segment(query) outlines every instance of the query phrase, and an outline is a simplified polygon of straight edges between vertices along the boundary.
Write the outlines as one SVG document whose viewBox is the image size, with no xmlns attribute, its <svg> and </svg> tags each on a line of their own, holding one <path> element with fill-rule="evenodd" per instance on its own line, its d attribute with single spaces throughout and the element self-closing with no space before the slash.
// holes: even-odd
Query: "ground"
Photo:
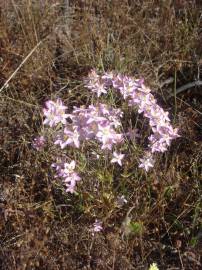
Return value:
<svg viewBox="0 0 202 270">
<path fill-rule="evenodd" d="M 0 210 L 1 214 L 0 229 L 0 265 L 2 270 L 19 269 L 37 269 L 79 269 L 149 269 L 149 265 L 155 262 L 160 269 L 202 269 L 202 215 L 201 140 L 202 108 L 201 104 L 202 86 L 190 87 L 179 93 L 179 88 L 191 82 L 201 81 L 202 71 L 202 37 L 201 28 L 202 8 L 201 1 L 191 0 L 160 1 L 154 0 L 136 1 L 100 0 L 94 1 L 36 0 L 9 0 L 0 2 L 0 171 L 1 175 L 0 192 Z M 181 136 L 173 142 L 167 153 L 159 155 L 154 168 L 146 174 L 138 166 L 138 156 L 144 145 L 144 139 L 148 131 L 144 119 L 138 118 L 136 113 L 127 108 L 124 120 L 125 126 L 137 124 L 142 136 L 135 145 L 126 145 L 129 157 L 122 167 L 108 164 L 103 155 L 98 162 L 90 158 L 91 145 L 83 150 L 68 149 L 66 154 L 79 160 L 82 181 L 78 187 L 77 194 L 66 193 L 62 185 L 55 180 L 53 171 L 50 167 L 57 153 L 50 140 L 42 152 L 33 148 L 33 139 L 44 132 L 42 109 L 46 100 L 60 97 L 70 110 L 75 106 L 90 104 L 93 96 L 84 86 L 83 80 L 93 67 L 102 72 L 112 70 L 138 78 L 143 77 L 160 105 L 169 113 L 173 126 L 177 127 Z M 90 229 L 96 218 L 102 221 L 103 230 L 93 235 Z M 104 101 L 111 105 L 125 109 L 125 104 L 119 99 L 113 97 Z M 119 195 L 124 195 L 128 202 L 117 208 L 116 200 Z M 128 215 L 133 228 L 128 228 L 127 220 Z"/>
</svg>

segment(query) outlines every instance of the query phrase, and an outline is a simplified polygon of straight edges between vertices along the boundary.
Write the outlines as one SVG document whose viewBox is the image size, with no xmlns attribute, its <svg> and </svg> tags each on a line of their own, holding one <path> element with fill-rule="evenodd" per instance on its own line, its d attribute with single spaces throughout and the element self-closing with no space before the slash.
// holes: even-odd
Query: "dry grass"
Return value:
<svg viewBox="0 0 202 270">
<path fill-rule="evenodd" d="M 0 94 L 0 168 L 1 172 L 0 209 L 1 213 L 0 230 L 0 266 L 1 270 L 18 269 L 65 269 L 69 270 L 74 269 L 148 269 L 150 263 L 157 262 L 160 269 L 201 269 L 202 218 L 201 139 L 201 87 L 188 90 L 173 98 L 168 99 L 168 95 L 174 93 L 175 88 L 199 78 L 201 74 L 201 25 L 202 7 L 199 1 L 159 1 L 155 0 L 135 1 L 118 0 L 106 1 L 70 1 L 70 8 L 64 5 L 69 1 L 55 0 L 10 0 L 0 2 L 0 87 L 4 86 L 5 82 L 20 67 Z M 68 154 L 78 156 L 84 180 L 79 187 L 77 196 L 65 194 L 60 186 L 55 183 L 50 167 L 54 150 L 50 145 L 42 152 L 36 152 L 31 146 L 32 138 L 43 131 L 41 110 L 45 100 L 59 96 L 63 98 L 70 108 L 75 104 L 82 105 L 89 102 L 91 95 L 83 88 L 82 79 L 93 66 L 101 70 L 116 70 L 135 76 L 143 76 L 163 106 L 169 111 L 175 125 L 180 127 L 182 137 L 174 142 L 168 153 L 159 158 L 154 170 L 147 174 L 142 173 L 137 167 L 137 156 L 138 146 L 133 147 L 129 145 L 129 158 L 123 169 L 112 170 L 103 157 L 98 164 L 86 157 L 82 153 L 69 151 Z M 97 216 L 104 223 L 104 231 L 93 237 L 89 232 L 89 228 Z M 124 222 L 130 208 L 130 217 L 134 224 L 133 232 L 126 236 L 123 232 L 128 229 Z M 116 207 L 116 198 L 118 194 L 125 194 L 129 202 L 121 208 Z M 38 43 L 40 44 L 22 66 L 24 60 Z M 174 83 L 162 85 L 169 77 L 173 78 Z"/>
</svg>

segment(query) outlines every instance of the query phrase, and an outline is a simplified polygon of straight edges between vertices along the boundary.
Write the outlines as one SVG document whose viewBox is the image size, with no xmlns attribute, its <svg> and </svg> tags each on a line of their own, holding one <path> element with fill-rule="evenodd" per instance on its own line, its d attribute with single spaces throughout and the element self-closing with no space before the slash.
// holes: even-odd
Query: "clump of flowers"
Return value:
<svg viewBox="0 0 202 270">
<path fill-rule="evenodd" d="M 138 113 L 143 113 L 144 117 L 148 118 L 151 129 L 153 134 L 148 137 L 149 141 L 148 150 L 145 158 L 143 158 L 139 161 L 141 162 L 139 167 L 144 168 L 147 172 L 154 164 L 153 154 L 156 152 L 165 152 L 170 145 L 172 140 L 179 137 L 177 129 L 174 129 L 170 123 L 168 112 L 165 111 L 158 105 L 156 100 L 152 94 L 150 88 L 146 87 L 143 79 L 134 79 L 128 76 L 125 76 L 121 74 L 117 74 L 110 72 L 105 73 L 102 75 L 98 75 L 95 70 L 92 70 L 85 86 L 93 92 L 97 93 L 98 98 L 101 93 L 105 94 L 107 93 L 106 89 L 113 88 L 117 91 L 122 95 L 123 99 L 128 101 L 129 106 L 134 106 L 138 109 Z M 100 92 L 100 87 L 106 91 Z"/>
<path fill-rule="evenodd" d="M 34 139 L 32 143 L 32 147 L 38 151 L 42 150 L 44 148 L 46 141 L 45 137 L 43 136 L 38 136 L 35 138 Z"/>
<path fill-rule="evenodd" d="M 57 163 L 53 163 L 52 166 L 56 171 L 56 177 L 58 177 L 62 179 L 63 183 L 65 186 L 66 192 L 74 193 L 75 191 L 76 183 L 81 180 L 81 179 L 77 173 L 75 171 L 76 163 L 73 159 L 70 163 L 63 161 L 58 161 Z"/>
<path fill-rule="evenodd" d="M 72 113 L 66 116 L 71 120 L 71 123 L 66 123 L 65 127 L 61 131 L 58 135 L 56 141 L 55 139 L 55 144 L 59 144 L 63 150 L 68 144 L 79 149 L 81 143 L 85 141 L 93 140 L 97 140 L 101 145 L 101 149 L 107 149 L 111 150 L 114 144 L 122 143 L 123 139 L 123 135 L 121 133 L 117 133 L 116 128 L 121 125 L 120 118 L 124 114 L 118 109 L 109 108 L 106 104 L 100 104 L 96 107 L 93 105 L 91 105 L 87 108 L 80 108 L 74 107 Z"/>
<path fill-rule="evenodd" d="M 66 114 L 67 107 L 63 105 L 61 100 L 57 98 L 56 102 L 52 101 L 47 101 L 43 110 L 45 118 L 43 123 L 52 128 L 58 125 L 56 138 L 54 140 L 54 145 L 59 145 L 61 149 L 65 149 L 68 146 L 79 148 L 82 143 L 92 140 L 97 141 L 100 145 L 102 150 L 112 150 L 113 146 L 123 142 L 123 134 L 117 131 L 121 124 L 120 120 L 124 113 L 119 109 L 110 108 L 106 105 L 101 103 L 96 106 L 91 105 L 86 108 L 84 107 L 74 107 L 74 108 L 71 114 Z M 74 172 L 75 166 L 75 161 L 68 163 L 65 161 L 52 164 L 56 171 L 56 176 L 61 178 L 66 187 L 66 191 L 71 193 L 75 192 L 76 183 L 80 181 L 80 177 Z M 117 162 L 122 165 L 121 161 L 124 155 L 115 155 L 111 162 Z"/>
<path fill-rule="evenodd" d="M 116 109 L 100 102 L 96 106 L 92 104 L 87 107 L 74 107 L 71 113 L 66 112 L 68 108 L 63 103 L 60 98 L 55 101 L 50 100 L 45 103 L 43 111 L 45 119 L 43 123 L 48 126 L 55 129 L 57 134 L 54 139 L 54 144 L 59 146 L 62 150 L 68 147 L 80 148 L 84 144 L 92 140 L 97 141 L 101 149 L 106 152 L 111 153 L 111 164 L 118 163 L 120 167 L 125 156 L 126 155 L 116 150 L 120 144 L 124 144 L 124 138 L 135 138 L 140 136 L 135 129 L 130 129 L 127 133 L 121 130 L 122 125 L 121 120 L 123 113 L 120 109 Z M 179 137 L 177 130 L 172 127 L 168 114 L 157 103 L 149 88 L 145 86 L 143 79 L 134 79 L 131 77 L 111 72 L 100 75 L 93 69 L 85 81 L 85 86 L 99 97 L 103 94 L 106 94 L 110 88 L 122 95 L 123 99 L 128 101 L 129 106 L 135 106 L 140 114 L 141 113 L 149 120 L 149 124 L 153 133 L 149 137 L 149 145 L 144 157 L 140 159 L 139 167 L 147 171 L 154 166 L 154 153 L 159 152 L 165 152 L 170 145 L 172 140 Z M 66 192 L 75 193 L 76 183 L 81 180 L 80 176 L 76 173 L 76 161 L 72 160 L 68 164 L 67 160 L 57 158 L 58 162 L 51 164 L 56 172 L 56 177 L 61 178 L 66 188 Z M 41 136 L 34 140 L 33 145 L 37 150 L 42 148 L 46 140 Z"/>
<path fill-rule="evenodd" d="M 45 107 L 43 110 L 44 116 L 46 117 L 43 123 L 49 125 L 50 127 L 54 127 L 55 126 L 59 123 L 66 124 L 66 119 L 68 116 L 69 115 L 65 114 L 65 109 L 66 111 L 67 107 L 63 105 L 63 103 L 61 99 L 57 99 L 56 102 L 50 100 L 45 103 Z"/>
</svg>

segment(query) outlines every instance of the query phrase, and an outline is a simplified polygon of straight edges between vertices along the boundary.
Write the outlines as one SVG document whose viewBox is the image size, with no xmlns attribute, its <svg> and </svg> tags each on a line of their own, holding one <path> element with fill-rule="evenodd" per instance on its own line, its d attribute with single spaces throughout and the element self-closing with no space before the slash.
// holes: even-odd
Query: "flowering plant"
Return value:
<svg viewBox="0 0 202 270">
<path fill-rule="evenodd" d="M 129 106 L 133 106 L 137 107 L 139 114 L 143 113 L 144 117 L 148 118 L 153 134 L 149 136 L 149 148 L 146 153 L 145 158 L 140 159 L 141 163 L 140 163 L 139 167 L 144 168 L 147 172 L 151 166 L 152 168 L 154 164 L 153 154 L 156 152 L 165 152 L 170 145 L 172 140 L 179 137 L 177 129 L 174 129 L 170 123 L 168 112 L 166 112 L 158 105 L 156 100 L 152 94 L 150 89 L 144 85 L 144 79 L 134 79 L 128 76 L 125 76 L 121 74 L 116 74 L 112 72 L 107 72 L 99 76 L 95 70 L 92 70 L 86 82 L 86 87 L 97 94 L 98 98 L 101 94 L 101 93 L 106 94 L 108 89 L 111 87 L 122 95 L 123 99 L 128 101 Z M 100 91 L 101 86 L 104 91 Z"/>
<path fill-rule="evenodd" d="M 121 132 L 123 112 L 119 109 L 112 108 L 105 104 L 99 102 L 96 106 L 92 104 L 87 107 L 74 107 L 72 112 L 69 114 L 66 113 L 67 108 L 59 98 L 55 101 L 50 100 L 46 102 L 43 110 L 45 119 L 43 123 L 52 128 L 56 127 L 57 134 L 54 140 L 54 144 L 59 145 L 62 150 L 68 146 L 79 148 L 85 143 L 93 140 L 97 141 L 100 146 L 101 150 L 113 153 L 111 157 L 111 163 L 117 163 L 122 167 L 122 161 L 125 155 L 116 151 L 113 151 L 114 147 L 124 143 L 124 137 L 135 137 L 131 132 Z M 112 89 L 120 94 L 127 101 L 129 106 L 135 106 L 140 114 L 141 114 L 149 120 L 149 124 L 153 133 L 149 137 L 149 145 L 144 157 L 140 159 L 139 167 L 147 171 L 154 166 L 154 153 L 159 152 L 165 152 L 170 145 L 172 140 L 179 137 L 177 129 L 172 128 L 168 114 L 157 103 L 149 88 L 145 86 L 143 79 L 134 79 L 131 77 L 109 72 L 100 75 L 93 69 L 85 80 L 85 87 L 94 93 L 96 93 L 98 98 L 103 94 L 107 94 L 109 89 Z M 62 159 L 52 165 L 56 172 L 56 176 L 61 178 L 66 187 L 66 192 L 74 193 L 76 185 L 81 179 L 75 171 L 77 161 L 71 160 L 68 164 L 67 160 Z M 32 145 L 39 150 L 43 145 L 45 139 L 39 136 Z"/>
</svg>

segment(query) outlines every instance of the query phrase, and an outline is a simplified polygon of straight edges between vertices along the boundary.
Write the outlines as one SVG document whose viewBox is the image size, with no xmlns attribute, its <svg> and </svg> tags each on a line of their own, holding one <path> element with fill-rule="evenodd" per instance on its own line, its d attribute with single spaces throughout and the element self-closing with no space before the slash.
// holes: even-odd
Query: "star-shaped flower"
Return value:
<svg viewBox="0 0 202 270">
<path fill-rule="evenodd" d="M 96 219 L 94 223 L 93 224 L 92 229 L 91 227 L 90 232 L 91 230 L 93 237 L 95 233 L 98 232 L 102 231 L 103 230 L 102 223 L 102 222 Z"/>
<path fill-rule="evenodd" d="M 148 170 L 154 166 L 154 161 L 152 157 L 150 156 L 140 159 L 141 163 L 140 163 L 139 167 L 144 169 L 147 171 L 145 172 L 150 171 Z"/>
<path fill-rule="evenodd" d="M 120 153 L 119 155 L 117 152 L 113 152 L 113 159 L 112 157 L 111 163 L 118 163 L 121 167 L 122 165 L 122 159 L 123 159 L 125 155 Z"/>
</svg>

